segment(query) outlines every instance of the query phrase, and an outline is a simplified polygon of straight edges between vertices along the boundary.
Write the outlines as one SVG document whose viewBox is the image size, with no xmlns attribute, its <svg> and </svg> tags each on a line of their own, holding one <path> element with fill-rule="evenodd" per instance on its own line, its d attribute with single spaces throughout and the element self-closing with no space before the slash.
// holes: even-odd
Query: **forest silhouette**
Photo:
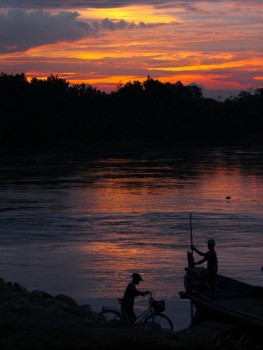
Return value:
<svg viewBox="0 0 263 350">
<path fill-rule="evenodd" d="M 88 146 L 115 145 L 196 146 L 222 146 L 231 145 L 246 146 L 250 145 L 263 146 L 263 88 L 257 89 L 254 94 L 242 91 L 239 95 L 220 101 L 204 97 L 201 88 L 192 84 L 184 86 L 180 81 L 176 83 L 163 83 L 148 76 L 144 82 L 134 81 L 118 86 L 115 92 L 105 93 L 89 85 L 83 84 L 71 85 L 65 79 L 51 74 L 45 80 L 33 78 L 29 81 L 24 73 L 12 75 L 1 73 L 0 78 L 0 100 L 1 104 L 0 121 L 0 146 L 4 149 L 11 147 L 16 149 L 20 147 L 47 147 L 61 145 L 67 146 L 82 145 Z"/>
</svg>

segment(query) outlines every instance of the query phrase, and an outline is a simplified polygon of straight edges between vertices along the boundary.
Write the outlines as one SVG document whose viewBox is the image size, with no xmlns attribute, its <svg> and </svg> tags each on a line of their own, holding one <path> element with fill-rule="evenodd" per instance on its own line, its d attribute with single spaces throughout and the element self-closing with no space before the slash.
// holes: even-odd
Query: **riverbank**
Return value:
<svg viewBox="0 0 263 350">
<path fill-rule="evenodd" d="M 159 332 L 147 332 L 143 329 L 134 327 L 109 326 L 102 317 L 93 311 L 89 305 L 79 305 L 70 297 L 63 294 L 53 296 L 43 291 L 29 291 L 23 286 L 18 283 L 6 282 L 0 278 L 0 350 L 7 350 L 66 350 L 71 349 L 82 350 L 87 349 L 114 350 L 123 349 L 127 350 L 136 348 L 151 349 L 175 349 L 180 350 L 201 349 L 232 349 L 243 350 L 248 349 L 262 350 L 260 341 L 255 334 L 248 333 L 232 325 L 222 324 L 211 322 L 205 322 L 182 331 L 167 334 Z"/>
</svg>

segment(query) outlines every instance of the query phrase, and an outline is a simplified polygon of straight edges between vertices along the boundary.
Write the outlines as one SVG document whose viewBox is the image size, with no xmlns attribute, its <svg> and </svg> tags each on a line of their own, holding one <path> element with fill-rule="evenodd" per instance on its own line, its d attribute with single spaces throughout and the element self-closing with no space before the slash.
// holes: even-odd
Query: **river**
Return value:
<svg viewBox="0 0 263 350">
<path fill-rule="evenodd" d="M 198 149 L 120 152 L 93 151 L 87 152 L 63 152 L 2 156 L 0 179 L 0 276 L 7 281 L 17 281 L 30 290 L 44 290 L 54 295 L 62 293 L 69 295 L 82 304 L 88 303 L 97 311 L 104 305 L 117 307 L 116 299 L 122 295 L 132 272 L 139 272 L 145 277 L 137 289 L 151 290 L 156 298 L 166 300 L 166 312 L 173 320 L 176 329 L 184 328 L 190 323 L 190 307 L 188 301 L 179 299 L 178 292 L 183 289 L 183 278 L 186 262 L 186 252 L 190 244 L 190 213 L 192 213 L 193 241 L 199 250 L 206 251 L 206 241 L 214 237 L 219 261 L 219 272 L 252 284 L 262 285 L 263 245 L 263 149 L 218 149 Z M 144 298 L 138 298 L 136 311 L 140 312 L 147 302 Z"/>
</svg>

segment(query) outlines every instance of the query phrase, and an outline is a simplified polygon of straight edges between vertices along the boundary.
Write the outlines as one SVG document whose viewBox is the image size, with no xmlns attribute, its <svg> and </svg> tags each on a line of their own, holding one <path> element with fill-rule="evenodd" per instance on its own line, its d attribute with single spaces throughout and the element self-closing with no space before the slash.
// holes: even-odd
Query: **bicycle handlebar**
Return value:
<svg viewBox="0 0 263 350">
<path fill-rule="evenodd" d="M 152 299 L 152 292 L 150 290 L 148 293 L 148 298 L 151 299 Z"/>
</svg>

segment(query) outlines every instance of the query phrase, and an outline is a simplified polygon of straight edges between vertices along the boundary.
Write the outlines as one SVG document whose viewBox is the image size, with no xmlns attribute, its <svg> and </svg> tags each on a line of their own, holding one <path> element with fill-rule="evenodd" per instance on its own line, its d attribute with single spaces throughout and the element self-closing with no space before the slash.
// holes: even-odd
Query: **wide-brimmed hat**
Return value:
<svg viewBox="0 0 263 350">
<path fill-rule="evenodd" d="M 142 276 L 138 273 L 133 273 L 131 276 L 132 278 L 139 281 L 143 281 Z"/>
</svg>

